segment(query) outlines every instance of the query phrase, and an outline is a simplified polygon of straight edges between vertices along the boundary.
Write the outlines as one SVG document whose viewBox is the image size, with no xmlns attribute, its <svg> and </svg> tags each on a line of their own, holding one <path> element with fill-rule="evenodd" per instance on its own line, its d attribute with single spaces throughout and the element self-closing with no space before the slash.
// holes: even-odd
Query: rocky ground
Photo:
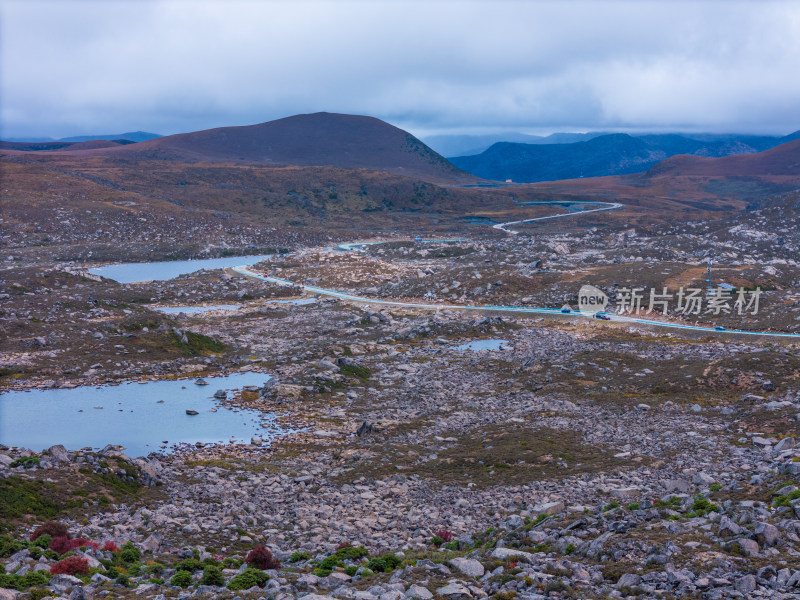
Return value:
<svg viewBox="0 0 800 600">
<path fill-rule="evenodd" d="M 221 271 L 200 272 L 168 282 L 123 285 L 87 277 L 82 265 L 23 263 L 2 270 L 3 388 L 63 387 L 135 379 L 200 376 L 253 368 L 276 376 L 259 393 L 245 390 L 232 400 L 235 405 L 278 413 L 280 423 L 303 431 L 264 443 L 186 448 L 182 452 L 131 458 L 114 445 L 101 450 L 0 448 L 3 586 L 21 588 L 0 597 L 212 597 L 388 600 L 442 598 L 791 598 L 800 595 L 800 447 L 795 447 L 800 406 L 798 343 L 757 337 L 681 333 L 575 318 L 377 308 L 322 298 L 305 305 L 278 303 L 300 292 Z M 766 316 L 727 316 L 726 326 L 796 328 L 796 233 L 785 231 L 781 243 L 764 237 L 783 217 L 778 206 L 755 210 L 737 221 L 591 231 L 556 228 L 447 244 L 384 244 L 346 255 L 318 246 L 275 258 L 258 268 L 289 279 L 378 297 L 469 304 L 530 304 L 556 306 L 572 301 L 584 281 L 609 289 L 637 281 L 648 286 L 702 280 L 708 256 L 736 286 L 770 285 L 761 300 Z M 242 303 L 242 310 L 164 316 L 156 306 Z M 67 542 L 29 541 L 48 518 L 65 524 Z M 281 564 L 262 565 L 244 559 L 262 544 Z M 87 561 L 74 579 L 60 565 L 69 553 Z M 475 340 L 500 340 L 499 349 L 478 352 L 458 347 Z M 716 258 L 735 241 L 735 257 Z"/>
</svg>

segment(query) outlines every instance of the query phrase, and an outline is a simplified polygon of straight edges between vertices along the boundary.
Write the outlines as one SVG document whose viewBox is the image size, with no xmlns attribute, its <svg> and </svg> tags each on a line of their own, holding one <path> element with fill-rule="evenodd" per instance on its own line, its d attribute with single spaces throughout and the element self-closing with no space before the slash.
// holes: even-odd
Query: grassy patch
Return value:
<svg viewBox="0 0 800 600">
<path fill-rule="evenodd" d="M 197 333 L 184 331 L 187 341 L 185 344 L 180 337 L 173 332 L 171 333 L 172 337 L 171 344 L 179 349 L 186 356 L 195 356 L 212 353 L 217 353 L 221 352 L 225 349 L 225 345 L 212 337 Z"/>
<path fill-rule="evenodd" d="M 371 375 L 371 371 L 368 367 L 357 365 L 348 364 L 344 366 L 340 369 L 341 374 L 349 377 L 353 377 L 358 379 L 364 381 L 368 380 Z"/>
<path fill-rule="evenodd" d="M 0 519 L 13 519 L 28 515 L 34 515 L 40 518 L 51 518 L 59 513 L 62 507 L 55 499 L 57 490 L 55 484 L 38 481 L 28 481 L 13 476 L 6 479 L 0 479 Z"/>
</svg>

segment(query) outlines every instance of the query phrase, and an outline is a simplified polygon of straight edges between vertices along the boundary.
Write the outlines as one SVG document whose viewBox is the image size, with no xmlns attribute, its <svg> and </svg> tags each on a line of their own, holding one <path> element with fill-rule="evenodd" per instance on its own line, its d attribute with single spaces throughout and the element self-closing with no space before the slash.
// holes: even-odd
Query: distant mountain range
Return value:
<svg viewBox="0 0 800 600">
<path fill-rule="evenodd" d="M 451 162 L 465 171 L 481 178 L 501 181 L 510 179 L 515 182 L 539 182 L 634 173 L 644 171 L 669 157 L 681 154 L 710 157 L 756 153 L 800 138 L 799 131 L 784 137 L 725 135 L 721 136 L 705 135 L 700 139 L 673 134 L 658 134 L 635 136 L 624 134 L 604 134 L 585 141 L 555 144 L 499 142 L 477 155 L 450 158 Z"/>
<path fill-rule="evenodd" d="M 555 144 L 562 143 L 566 144 L 589 140 L 610 132 L 570 133 L 554 133 L 547 136 L 539 136 L 513 132 L 502 134 L 472 135 L 442 135 L 430 136 L 422 138 L 424 142 L 437 152 L 447 157 L 474 155 L 484 151 L 494 144 L 500 142 L 511 142 L 531 144 Z"/>
<path fill-rule="evenodd" d="M 45 137 L 13 137 L 2 140 L 6 142 L 29 143 L 75 142 L 83 142 L 97 140 L 127 140 L 131 142 L 139 142 L 162 137 L 160 134 L 140 131 L 129 132 L 118 134 L 75 136 L 57 139 Z"/>
</svg>

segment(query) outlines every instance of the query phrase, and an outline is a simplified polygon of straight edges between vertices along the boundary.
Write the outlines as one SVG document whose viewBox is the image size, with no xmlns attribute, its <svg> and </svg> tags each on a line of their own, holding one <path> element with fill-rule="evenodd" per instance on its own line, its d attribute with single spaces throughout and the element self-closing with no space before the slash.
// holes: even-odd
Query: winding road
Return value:
<svg viewBox="0 0 800 600">
<path fill-rule="evenodd" d="M 506 312 L 530 314 L 541 314 L 571 318 L 577 317 L 594 318 L 594 313 L 574 311 L 566 313 L 554 308 L 501 305 L 458 305 L 395 301 L 356 296 L 349 293 L 301 283 L 273 276 L 263 275 L 252 270 L 247 266 L 234 266 L 231 270 L 246 276 L 284 286 L 293 286 L 302 288 L 307 293 L 332 297 L 354 302 L 375 305 L 438 310 L 445 309 L 467 311 L 479 311 Z M 717 334 L 730 334 L 778 337 L 800 339 L 800 333 L 767 332 L 729 329 L 720 330 L 713 328 L 650 320 L 605 313 L 611 321 Z M 568 204 L 595 207 L 585 210 L 496 224 L 492 227 L 515 236 L 518 232 L 508 229 L 510 226 L 595 212 L 615 210 L 621 208 L 623 204 L 592 201 L 575 201 Z M 342 251 L 364 251 L 365 246 L 390 243 L 388 240 L 374 242 L 351 242 L 338 244 L 337 248 Z M 469 241 L 463 238 L 452 239 L 417 239 L 412 241 L 419 243 L 450 242 Z M 553 202 L 532 202 L 527 204 L 547 205 Z"/>
</svg>

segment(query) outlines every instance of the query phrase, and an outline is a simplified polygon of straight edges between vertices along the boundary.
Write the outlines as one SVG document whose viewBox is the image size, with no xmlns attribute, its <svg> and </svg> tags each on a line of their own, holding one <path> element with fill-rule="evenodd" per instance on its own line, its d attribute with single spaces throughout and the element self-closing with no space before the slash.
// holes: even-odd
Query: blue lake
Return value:
<svg viewBox="0 0 800 600">
<path fill-rule="evenodd" d="M 508 343 L 508 340 L 496 339 L 491 339 L 489 340 L 477 340 L 456 346 L 455 349 L 459 351 L 495 351 L 500 350 L 501 346 Z"/>
<path fill-rule="evenodd" d="M 267 440 L 289 432 L 276 424 L 274 414 L 257 411 L 225 408 L 211 396 L 219 389 L 230 390 L 247 386 L 262 386 L 271 377 L 267 374 L 250 372 L 204 378 L 210 385 L 197 386 L 192 379 L 123 384 L 118 386 L 86 387 L 7 392 L 0 395 L 0 443 L 40 451 L 57 443 L 71 450 L 91 446 L 99 449 L 108 444 L 120 444 L 130 456 L 142 456 L 160 450 L 165 440 L 171 446 L 177 443 L 249 443 L 251 436 Z M 187 408 L 198 411 L 198 415 L 186 415 Z"/>
<path fill-rule="evenodd" d="M 122 283 L 130 283 L 167 280 L 203 269 L 220 269 L 243 265 L 251 265 L 269 259 L 272 255 L 259 255 L 255 256 L 245 256 L 195 260 L 156 262 L 132 263 L 113 264 L 89 269 L 89 273 L 101 276 Z"/>
</svg>

